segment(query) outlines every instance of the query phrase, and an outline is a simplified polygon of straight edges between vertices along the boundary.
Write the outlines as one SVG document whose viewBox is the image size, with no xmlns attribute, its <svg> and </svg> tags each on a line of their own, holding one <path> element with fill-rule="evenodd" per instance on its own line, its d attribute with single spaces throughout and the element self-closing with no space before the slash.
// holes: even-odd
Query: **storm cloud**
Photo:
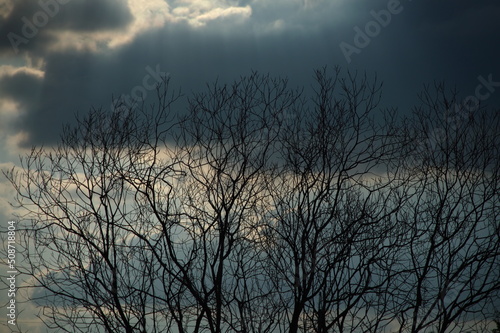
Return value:
<svg viewBox="0 0 500 333">
<path fill-rule="evenodd" d="M 396 107 L 400 113 L 408 113 L 418 102 L 418 94 L 424 85 L 443 81 L 458 89 L 462 98 L 474 94 L 480 76 L 486 78 L 490 74 L 493 82 L 500 81 L 497 35 L 499 28 L 500 3 L 493 1 L 415 1 L 379 0 L 375 1 L 315 0 L 219 0 L 215 1 L 195 0 L 145 1 L 99 0 L 9 0 L 0 5 L 0 53 L 2 60 L 0 75 L 0 116 L 3 134 L 0 156 L 14 156 L 17 148 L 57 142 L 62 125 L 73 121 L 75 113 L 83 113 L 94 107 L 112 109 L 112 98 L 132 96 L 145 97 L 148 102 L 154 102 L 154 90 L 141 88 L 146 77 L 152 69 L 168 75 L 174 88 L 182 90 L 186 96 L 204 89 L 207 83 L 231 81 L 254 70 L 288 78 L 291 87 L 303 87 L 306 94 L 311 89 L 313 70 L 324 66 L 333 67 L 339 65 L 346 71 L 359 71 L 378 76 L 384 83 L 382 107 Z M 500 99 L 500 94 L 492 91 L 485 103 L 494 107 Z M 347 55 L 341 45 L 350 45 L 355 51 Z M 177 111 L 182 112 L 186 102 L 180 101 Z"/>
</svg>

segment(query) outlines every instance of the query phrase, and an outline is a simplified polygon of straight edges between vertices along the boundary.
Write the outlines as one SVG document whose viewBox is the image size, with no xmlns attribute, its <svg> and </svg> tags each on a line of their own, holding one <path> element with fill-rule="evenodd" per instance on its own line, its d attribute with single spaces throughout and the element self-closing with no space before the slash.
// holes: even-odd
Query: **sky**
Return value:
<svg viewBox="0 0 500 333">
<path fill-rule="evenodd" d="M 288 76 L 291 86 L 310 87 L 314 69 L 339 65 L 345 70 L 366 72 L 384 81 L 383 104 L 396 108 L 402 114 L 418 103 L 417 95 L 424 85 L 443 80 L 451 87 L 456 85 L 464 97 L 473 94 L 481 76 L 500 83 L 499 57 L 500 7 L 499 1 L 351 0 L 143 0 L 2 0 L 0 7 L 0 157 L 3 162 L 17 157 L 20 149 L 42 144 L 52 144 L 58 140 L 62 124 L 72 121 L 76 112 L 86 112 L 92 107 L 111 108 L 111 97 L 131 95 L 153 97 L 154 91 L 146 89 L 155 83 L 155 73 L 168 73 L 175 88 L 181 88 L 186 95 L 203 90 L 207 82 L 230 82 L 254 70 L 276 76 Z M 491 104 L 500 100 L 500 91 L 492 94 L 487 102 Z"/>
<path fill-rule="evenodd" d="M 481 102 L 493 108 L 500 106 L 500 1 L 493 0 L 238 0 L 0 0 L 0 168 L 7 168 L 19 163 L 19 157 L 33 146 L 49 146 L 57 143 L 63 124 L 73 122 L 75 113 L 84 113 L 93 107 L 112 110 L 112 98 L 141 95 L 149 99 L 155 95 L 152 88 L 160 74 L 169 76 L 173 87 L 187 95 L 205 90 L 206 84 L 216 81 L 229 83 L 252 71 L 289 78 L 290 87 L 312 88 L 314 70 L 326 66 L 331 69 L 339 65 L 343 71 L 357 71 L 375 75 L 383 82 L 383 106 L 396 108 L 399 114 L 408 114 L 418 102 L 418 94 L 426 84 L 444 81 L 449 88 L 456 87 L 461 97 L 480 96 Z M 8 202 L 12 196 L 12 188 L 0 175 L 0 224 L 12 219 L 13 211 Z"/>
</svg>

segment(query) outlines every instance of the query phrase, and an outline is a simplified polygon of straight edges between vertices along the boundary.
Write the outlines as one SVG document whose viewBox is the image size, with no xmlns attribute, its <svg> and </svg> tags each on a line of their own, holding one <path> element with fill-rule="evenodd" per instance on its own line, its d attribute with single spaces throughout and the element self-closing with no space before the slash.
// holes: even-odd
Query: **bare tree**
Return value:
<svg viewBox="0 0 500 333">
<path fill-rule="evenodd" d="M 150 301 L 157 293 L 157 259 L 144 249 L 144 240 L 133 236 L 129 231 L 150 236 L 149 241 L 153 241 L 157 227 L 150 222 L 151 216 L 144 217 L 143 203 L 152 192 L 158 202 L 170 202 L 167 179 L 176 172 L 173 166 L 160 159 L 161 144 L 165 143 L 171 126 L 169 108 L 178 96 L 167 99 L 166 91 L 158 88 L 162 103 L 155 109 L 149 110 L 108 113 L 104 110 L 93 110 L 86 116 L 79 119 L 76 127 L 65 129 L 61 144 L 53 149 L 36 148 L 22 160 L 21 168 L 11 170 L 5 174 L 16 188 L 18 204 L 23 207 L 32 224 L 25 230 L 26 243 L 35 250 L 25 258 L 26 272 L 34 281 L 33 300 L 43 307 L 42 319 L 48 327 L 70 332 L 91 332 L 103 329 L 107 332 L 145 332 L 161 323 L 162 306 Z"/>
<path fill-rule="evenodd" d="M 398 120 L 394 111 L 379 108 L 381 85 L 375 80 L 336 69 L 331 77 L 326 70 L 316 71 L 313 97 L 307 100 L 301 91 L 288 88 L 287 81 L 253 73 L 229 85 L 216 83 L 189 99 L 188 113 L 180 118 L 171 111 L 180 94 L 169 94 L 167 79 L 157 89 L 157 104 L 119 112 L 92 110 L 73 127 L 66 127 L 60 144 L 54 148 L 34 148 L 19 167 L 4 172 L 17 191 L 17 202 L 30 225 L 24 231 L 28 253 L 24 272 L 35 288 L 31 298 L 42 308 L 41 317 L 50 328 L 71 332 L 368 332 L 397 331 L 402 332 L 449 331 L 457 327 L 478 326 L 481 319 L 493 320 L 499 294 L 499 155 L 498 114 L 489 115 L 481 110 L 451 123 L 439 114 L 454 103 L 438 85 L 434 97 L 428 89 L 422 96 L 423 103 L 413 118 Z M 441 126 L 445 135 L 428 135 L 431 126 Z"/>
<path fill-rule="evenodd" d="M 408 133 L 414 133 L 407 154 L 407 171 L 411 178 L 411 199 L 397 212 L 397 219 L 407 228 L 406 253 L 408 259 L 397 266 L 401 287 L 396 297 L 400 308 L 398 316 L 401 326 L 400 332 L 420 332 L 431 328 L 437 332 L 447 332 L 452 328 L 470 329 L 479 324 L 484 317 L 492 319 L 493 311 L 499 306 L 500 268 L 499 187 L 500 153 L 499 114 L 485 109 L 466 110 L 454 91 L 447 93 L 443 85 L 437 85 L 432 91 L 428 88 L 421 94 L 422 106 L 416 109 Z M 460 117 L 450 113 L 460 112 Z"/>
<path fill-rule="evenodd" d="M 190 254 L 191 261 L 183 279 L 193 300 L 191 307 L 196 319 L 195 331 L 206 329 L 212 332 L 262 332 L 271 331 L 279 309 L 274 308 L 268 299 L 272 291 L 263 274 L 260 249 L 257 245 L 261 215 L 268 208 L 266 185 L 276 173 L 274 162 L 276 152 L 275 141 L 283 112 L 298 101 L 301 93 L 287 89 L 287 81 L 254 74 L 245 77 L 231 86 L 214 84 L 208 87 L 208 93 L 194 96 L 190 101 L 190 113 L 181 124 L 181 134 L 177 143 L 179 150 L 179 160 L 187 176 L 180 196 L 184 224 L 189 236 L 188 246 L 183 249 Z"/>
<path fill-rule="evenodd" d="M 343 79 L 338 68 L 331 79 L 325 70 L 316 71 L 317 88 L 310 111 L 284 130 L 280 139 L 283 164 L 279 177 L 269 185 L 273 201 L 269 228 L 270 245 L 266 248 L 270 273 L 276 289 L 282 291 L 281 308 L 291 307 L 281 331 L 309 331 L 322 332 L 377 331 L 383 323 L 389 307 L 374 297 L 387 292 L 390 276 L 387 272 L 396 257 L 399 238 L 387 236 L 394 228 L 391 217 L 404 200 L 393 194 L 394 175 L 388 173 L 398 152 L 391 113 L 386 111 L 385 123 L 377 124 L 374 114 L 378 106 L 381 86 L 376 81 L 370 82 L 366 76 L 359 78 L 354 73 Z"/>
</svg>

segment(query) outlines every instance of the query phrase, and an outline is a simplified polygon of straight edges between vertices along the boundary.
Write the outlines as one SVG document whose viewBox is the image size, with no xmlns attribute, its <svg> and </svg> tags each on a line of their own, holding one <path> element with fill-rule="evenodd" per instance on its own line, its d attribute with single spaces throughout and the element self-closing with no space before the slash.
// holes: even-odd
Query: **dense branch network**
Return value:
<svg viewBox="0 0 500 333">
<path fill-rule="evenodd" d="M 500 294 L 499 161 L 499 114 L 480 110 L 457 128 L 441 117 L 441 107 L 459 98 L 436 86 L 436 96 L 426 90 L 422 95 L 422 104 L 409 119 L 398 120 L 394 111 L 380 109 L 381 84 L 364 76 L 348 73 L 344 78 L 338 68 L 331 77 L 325 69 L 316 71 L 316 86 L 310 99 L 300 90 L 289 89 L 287 81 L 253 73 L 229 85 L 214 84 L 189 99 L 188 113 L 178 118 L 171 110 L 181 95 L 170 93 L 168 79 L 157 90 L 157 106 L 111 112 L 96 109 L 79 118 L 76 127 L 67 127 L 57 148 L 38 148 L 22 159 L 22 166 L 4 172 L 17 192 L 17 203 L 30 223 L 23 231 L 28 254 L 23 273 L 32 278 L 31 299 L 44 309 L 41 317 L 49 327 L 66 332 L 416 332 L 447 332 L 477 327 L 494 318 Z M 429 138 L 429 124 L 442 127 L 447 135 Z"/>
</svg>

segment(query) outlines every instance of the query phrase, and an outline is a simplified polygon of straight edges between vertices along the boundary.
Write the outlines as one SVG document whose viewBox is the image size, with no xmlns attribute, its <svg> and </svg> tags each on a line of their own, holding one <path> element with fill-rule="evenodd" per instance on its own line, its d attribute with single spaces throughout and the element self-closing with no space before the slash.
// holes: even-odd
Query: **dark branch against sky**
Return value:
<svg viewBox="0 0 500 333">
<path fill-rule="evenodd" d="M 383 81 L 381 107 L 395 107 L 398 115 L 406 115 L 420 103 L 418 96 L 426 84 L 433 86 L 435 82 L 444 82 L 449 89 L 458 89 L 458 101 L 479 102 L 497 112 L 500 105 L 500 48 L 498 40 L 500 29 L 500 1 L 491 0 L 234 0 L 0 0 L 0 168 L 9 168 L 20 162 L 17 156 L 33 145 L 53 145 L 58 141 L 64 124 L 74 122 L 76 113 L 84 114 L 93 107 L 116 112 L 112 99 L 131 107 L 133 97 L 144 97 L 147 102 L 155 102 L 154 85 L 164 76 L 168 76 L 173 89 L 181 89 L 187 98 L 205 89 L 208 82 L 228 83 L 254 71 L 276 77 L 288 77 L 290 88 L 303 88 L 306 97 L 313 91 L 314 69 L 340 66 L 344 72 L 365 72 Z M 9 203 L 13 190 L 4 178 L 0 178 L 0 223 L 6 223 L 14 215 Z M 465 121 L 461 114 L 449 119 L 448 124 L 456 125 Z M 185 98 L 175 105 L 177 112 L 184 112 L 187 105 Z M 436 125 L 432 134 L 438 139 L 442 127 Z"/>
</svg>

